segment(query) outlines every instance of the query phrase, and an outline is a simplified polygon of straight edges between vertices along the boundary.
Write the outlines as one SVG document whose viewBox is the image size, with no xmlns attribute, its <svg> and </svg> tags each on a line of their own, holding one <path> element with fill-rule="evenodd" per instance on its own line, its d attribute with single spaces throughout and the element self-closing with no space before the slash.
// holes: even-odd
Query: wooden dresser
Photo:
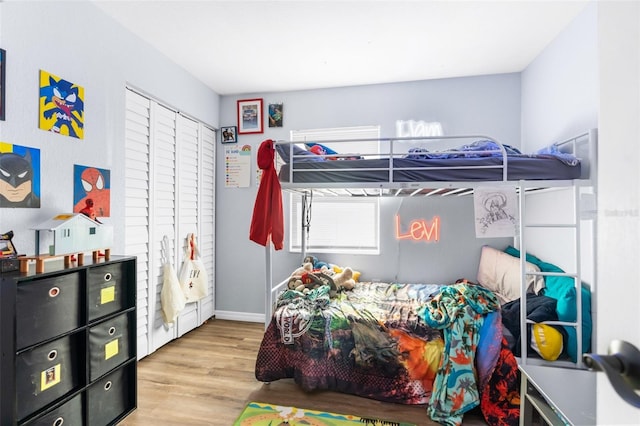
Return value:
<svg viewBox="0 0 640 426">
<path fill-rule="evenodd" d="M 112 425 L 120 421 L 136 408 L 136 257 L 111 256 L 108 260 L 99 258 L 79 266 L 65 266 L 63 262 L 48 262 L 44 272 L 11 272 L 0 274 L 0 425 L 44 425 L 51 426 L 86 425 Z"/>
</svg>

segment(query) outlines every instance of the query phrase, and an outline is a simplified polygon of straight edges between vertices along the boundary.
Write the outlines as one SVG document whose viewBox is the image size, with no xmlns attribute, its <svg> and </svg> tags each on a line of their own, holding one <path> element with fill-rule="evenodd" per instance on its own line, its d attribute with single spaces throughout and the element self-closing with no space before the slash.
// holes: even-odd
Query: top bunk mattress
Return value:
<svg viewBox="0 0 640 426">
<path fill-rule="evenodd" d="M 403 183 L 457 181 L 503 181 L 503 159 L 498 157 L 479 157 L 477 158 L 449 158 L 427 159 L 395 158 L 391 159 L 368 159 L 325 161 L 306 161 L 294 162 L 293 179 L 289 164 L 283 164 L 279 171 L 280 182 L 307 183 Z M 552 156 L 513 155 L 508 157 L 507 165 L 506 180 L 569 180 L 581 178 L 581 163 L 570 165 Z"/>
<path fill-rule="evenodd" d="M 275 148 L 278 153 L 279 179 L 284 189 L 315 188 L 383 188 L 394 189 L 449 187 L 487 182 L 530 181 L 541 187 L 562 185 L 575 180 L 594 182 L 597 131 L 593 129 L 566 140 L 548 145 L 532 153 L 523 153 L 511 146 L 500 143 L 494 139 L 480 136 L 442 136 L 438 137 L 366 139 L 378 143 L 379 152 L 361 152 L 353 155 L 349 144 L 366 140 L 334 140 L 330 146 L 327 142 L 277 142 Z"/>
</svg>

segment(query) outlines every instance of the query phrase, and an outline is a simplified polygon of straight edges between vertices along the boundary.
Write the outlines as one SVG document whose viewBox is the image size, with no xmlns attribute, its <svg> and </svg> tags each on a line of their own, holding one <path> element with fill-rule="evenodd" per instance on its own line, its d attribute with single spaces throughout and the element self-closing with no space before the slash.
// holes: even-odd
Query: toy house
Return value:
<svg viewBox="0 0 640 426">
<path fill-rule="evenodd" d="M 48 250 L 45 254 L 56 256 L 67 254 L 88 252 L 109 248 L 113 243 L 113 227 L 109 225 L 100 223 L 91 219 L 83 214 L 76 213 L 58 215 L 34 228 L 36 232 L 35 239 L 35 248 L 36 256 L 41 255 L 41 242 L 49 243 Z M 48 235 L 44 235 L 43 231 L 47 231 Z"/>
</svg>

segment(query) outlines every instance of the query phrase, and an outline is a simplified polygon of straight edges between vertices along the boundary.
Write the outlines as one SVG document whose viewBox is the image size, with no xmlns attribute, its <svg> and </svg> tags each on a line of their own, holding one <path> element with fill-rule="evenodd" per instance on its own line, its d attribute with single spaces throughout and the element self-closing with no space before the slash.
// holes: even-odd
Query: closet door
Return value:
<svg viewBox="0 0 640 426">
<path fill-rule="evenodd" d="M 178 148 L 178 189 L 177 193 L 178 213 L 178 220 L 177 233 L 180 251 L 179 256 L 180 264 L 184 260 L 188 233 L 194 233 L 198 238 L 198 244 L 200 243 L 198 198 L 199 190 L 199 175 L 200 171 L 199 156 L 199 124 L 183 116 L 179 116 L 177 122 Z M 187 304 L 178 319 L 178 337 L 201 324 L 199 315 L 200 303 L 193 302 Z"/>
<path fill-rule="evenodd" d="M 166 326 L 163 321 L 160 298 L 164 278 L 161 258 L 160 243 L 166 234 L 169 240 L 170 249 L 175 247 L 176 229 L 176 121 L 178 114 L 174 111 L 156 103 L 152 103 L 152 127 L 151 154 L 150 211 L 150 232 L 151 238 L 150 253 L 152 269 L 150 290 L 148 294 L 148 304 L 150 308 L 150 323 L 149 330 L 152 334 L 150 353 L 177 337 L 175 326 Z M 172 258 L 175 262 L 176 257 L 174 250 Z"/>
<path fill-rule="evenodd" d="M 200 167 L 201 173 L 200 180 L 199 203 L 200 217 L 199 248 L 204 267 L 208 274 L 209 284 L 209 295 L 200 301 L 201 307 L 199 312 L 200 316 L 199 322 L 202 323 L 213 316 L 215 312 L 214 299 L 215 301 L 215 288 L 214 284 L 215 272 L 215 166 L 215 148 L 216 136 L 215 131 L 207 127 L 202 126 L 200 146 Z"/>
<path fill-rule="evenodd" d="M 149 234 L 150 226 L 150 188 L 150 132 L 151 102 L 146 98 L 130 90 L 126 90 L 125 157 L 125 254 L 137 256 L 137 349 L 138 357 L 142 357 L 151 352 L 150 347 L 151 335 L 149 331 L 149 310 L 148 299 L 150 275 L 150 238 Z"/>
<path fill-rule="evenodd" d="M 179 115 L 177 119 L 178 173 L 177 209 L 178 213 L 177 240 L 179 244 L 179 258 L 180 264 L 185 257 L 186 237 L 189 233 L 194 233 L 197 237 L 198 251 L 208 276 L 208 295 L 198 302 L 188 303 L 178 319 L 178 337 L 200 325 L 214 315 L 214 292 L 213 279 L 215 275 L 214 266 L 214 226 L 215 156 L 214 152 L 215 144 L 215 132 L 211 129 L 186 117 Z"/>
<path fill-rule="evenodd" d="M 214 314 L 214 203 L 215 131 L 194 120 L 188 118 L 167 107 L 132 90 L 127 90 L 126 165 L 126 221 L 125 254 L 138 256 L 137 296 L 138 300 L 138 357 L 142 358 L 172 340 L 200 325 Z M 201 301 L 188 304 L 174 325 L 168 326 L 163 323 L 160 296 L 163 282 L 160 243 L 166 234 L 170 242 L 174 266 L 177 271 L 183 259 L 186 235 L 192 232 L 197 235 L 201 257 L 209 276 L 209 295 Z"/>
</svg>

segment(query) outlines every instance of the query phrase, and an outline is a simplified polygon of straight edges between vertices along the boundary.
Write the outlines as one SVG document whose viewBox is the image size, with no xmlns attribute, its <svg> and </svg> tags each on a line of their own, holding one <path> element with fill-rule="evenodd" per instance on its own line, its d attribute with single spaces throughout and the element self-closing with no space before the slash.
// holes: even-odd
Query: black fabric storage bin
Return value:
<svg viewBox="0 0 640 426">
<path fill-rule="evenodd" d="M 21 349 L 44 340 L 72 330 L 82 325 L 81 310 L 82 297 L 80 284 L 82 280 L 78 272 L 55 277 L 35 280 L 17 286 L 16 313 L 16 338 L 17 348 Z"/>
<path fill-rule="evenodd" d="M 89 321 L 95 320 L 104 316 L 118 311 L 133 306 L 133 301 L 129 301 L 125 290 L 126 265 L 123 263 L 115 263 L 88 269 L 88 285 Z"/>
<path fill-rule="evenodd" d="M 94 380 L 131 358 L 133 355 L 133 346 L 130 338 L 135 331 L 129 330 L 129 316 L 136 312 L 130 312 L 106 320 L 96 325 L 92 326 L 89 330 L 89 349 L 90 381 Z"/>
<path fill-rule="evenodd" d="M 129 369 L 135 368 L 135 365 L 127 364 L 104 377 L 90 386 L 87 391 L 88 425 L 104 426 L 110 424 L 116 419 L 124 414 L 129 412 L 135 408 L 135 394 L 134 389 L 135 383 L 130 383 L 135 380 L 135 376 L 131 374 Z"/>
<path fill-rule="evenodd" d="M 78 354 L 84 353 L 84 333 L 80 332 L 73 335 L 63 337 L 48 343 L 33 348 L 19 354 L 16 359 L 16 394 L 17 416 L 20 420 L 79 387 L 83 380 L 84 360 Z"/>
<path fill-rule="evenodd" d="M 32 422 L 28 423 L 28 426 L 70 426 L 83 425 L 82 395 L 81 394 L 74 397 L 56 409 L 49 412 Z"/>
</svg>

